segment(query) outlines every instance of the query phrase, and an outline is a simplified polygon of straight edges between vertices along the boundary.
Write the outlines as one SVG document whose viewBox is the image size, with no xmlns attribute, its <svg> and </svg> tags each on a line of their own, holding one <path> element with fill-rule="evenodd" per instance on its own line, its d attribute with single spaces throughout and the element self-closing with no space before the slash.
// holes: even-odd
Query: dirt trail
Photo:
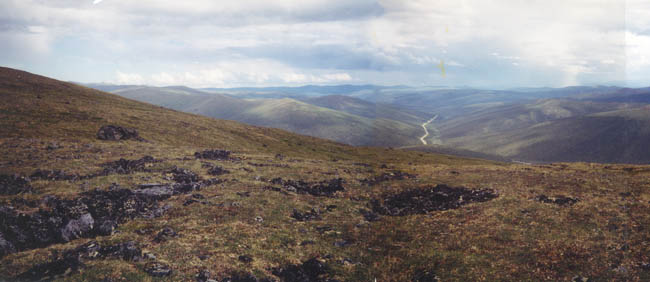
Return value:
<svg viewBox="0 0 650 282">
<path fill-rule="evenodd" d="M 428 124 L 436 120 L 438 116 L 439 115 L 435 115 L 435 116 L 421 125 L 425 132 L 425 133 L 421 138 L 420 136 L 420 141 L 425 145 L 427 145 L 425 138 L 428 137 L 429 133 L 428 129 L 426 127 Z"/>
</svg>

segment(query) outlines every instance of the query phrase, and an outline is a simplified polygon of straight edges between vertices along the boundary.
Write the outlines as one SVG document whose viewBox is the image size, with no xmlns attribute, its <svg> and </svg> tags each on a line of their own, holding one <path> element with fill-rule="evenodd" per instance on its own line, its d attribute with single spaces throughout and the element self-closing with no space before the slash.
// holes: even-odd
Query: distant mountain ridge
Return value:
<svg viewBox="0 0 650 282">
<path fill-rule="evenodd" d="M 222 92 L 210 92 L 179 86 L 165 87 L 111 86 L 112 92 L 130 98 L 174 109 L 218 118 L 235 120 L 256 125 L 280 128 L 303 134 L 325 138 L 353 145 L 407 147 L 425 151 L 446 152 L 458 155 L 511 159 L 533 162 L 573 161 L 647 163 L 650 159 L 642 145 L 650 140 L 644 133 L 649 124 L 646 119 L 646 105 L 650 104 L 650 88 L 625 88 L 610 86 L 576 86 L 561 88 L 521 88 L 505 90 L 455 89 L 422 88 L 402 86 L 387 87 L 370 85 L 308 86 L 299 87 L 240 88 L 226 89 Z M 424 134 L 422 123 L 436 115 L 435 123 L 427 125 L 430 135 L 426 137 L 439 145 L 421 149 L 419 138 Z"/>
</svg>

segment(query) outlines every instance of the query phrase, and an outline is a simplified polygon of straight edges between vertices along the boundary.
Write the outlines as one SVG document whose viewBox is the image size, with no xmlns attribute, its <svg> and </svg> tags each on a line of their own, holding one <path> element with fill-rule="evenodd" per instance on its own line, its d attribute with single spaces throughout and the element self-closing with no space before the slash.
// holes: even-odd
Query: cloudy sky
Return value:
<svg viewBox="0 0 650 282">
<path fill-rule="evenodd" d="M 0 65 L 22 69 L 63 80 L 125 84 L 184 85 L 195 87 L 223 87 L 318 84 L 346 84 L 415 85 L 493 88 L 611 84 L 631 86 L 650 86 L 650 1 L 638 0 L 375 0 L 54 0 L 0 0 Z"/>
</svg>

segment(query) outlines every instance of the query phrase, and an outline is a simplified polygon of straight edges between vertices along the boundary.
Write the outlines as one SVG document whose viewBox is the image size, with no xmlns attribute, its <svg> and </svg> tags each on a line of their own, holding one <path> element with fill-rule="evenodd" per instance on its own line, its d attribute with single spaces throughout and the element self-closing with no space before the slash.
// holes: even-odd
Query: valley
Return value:
<svg viewBox="0 0 650 282">
<path fill-rule="evenodd" d="M 298 87 L 222 89 L 195 89 L 179 87 L 111 86 L 102 85 L 108 90 L 125 97 L 178 110 L 212 117 L 232 120 L 260 126 L 273 127 L 356 146 L 402 147 L 407 148 L 433 144 L 450 148 L 447 152 L 461 153 L 463 157 L 481 153 L 518 161 L 543 163 L 563 161 L 650 163 L 650 157 L 642 147 L 649 139 L 641 129 L 647 127 L 646 115 L 650 91 L 646 88 L 633 89 L 612 87 L 529 88 L 506 90 L 452 89 L 436 89 L 401 87 L 362 86 Z"/>
</svg>

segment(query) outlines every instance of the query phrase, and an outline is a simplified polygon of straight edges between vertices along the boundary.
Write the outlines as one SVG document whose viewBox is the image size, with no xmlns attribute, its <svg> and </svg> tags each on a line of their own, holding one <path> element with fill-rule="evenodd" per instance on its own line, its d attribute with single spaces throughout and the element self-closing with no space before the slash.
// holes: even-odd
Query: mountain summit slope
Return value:
<svg viewBox="0 0 650 282">
<path fill-rule="evenodd" d="M 355 147 L 275 129 L 269 129 L 179 112 L 16 70 L 0 68 L 0 270 L 0 281 L 159 281 L 375 281 L 498 281 L 545 280 L 564 281 L 593 278 L 609 281 L 644 281 L 650 279 L 649 265 L 650 187 L 650 166 L 575 163 L 538 165 L 512 164 L 385 148 Z M 135 137 L 127 140 L 105 140 L 119 132 Z"/>
</svg>

